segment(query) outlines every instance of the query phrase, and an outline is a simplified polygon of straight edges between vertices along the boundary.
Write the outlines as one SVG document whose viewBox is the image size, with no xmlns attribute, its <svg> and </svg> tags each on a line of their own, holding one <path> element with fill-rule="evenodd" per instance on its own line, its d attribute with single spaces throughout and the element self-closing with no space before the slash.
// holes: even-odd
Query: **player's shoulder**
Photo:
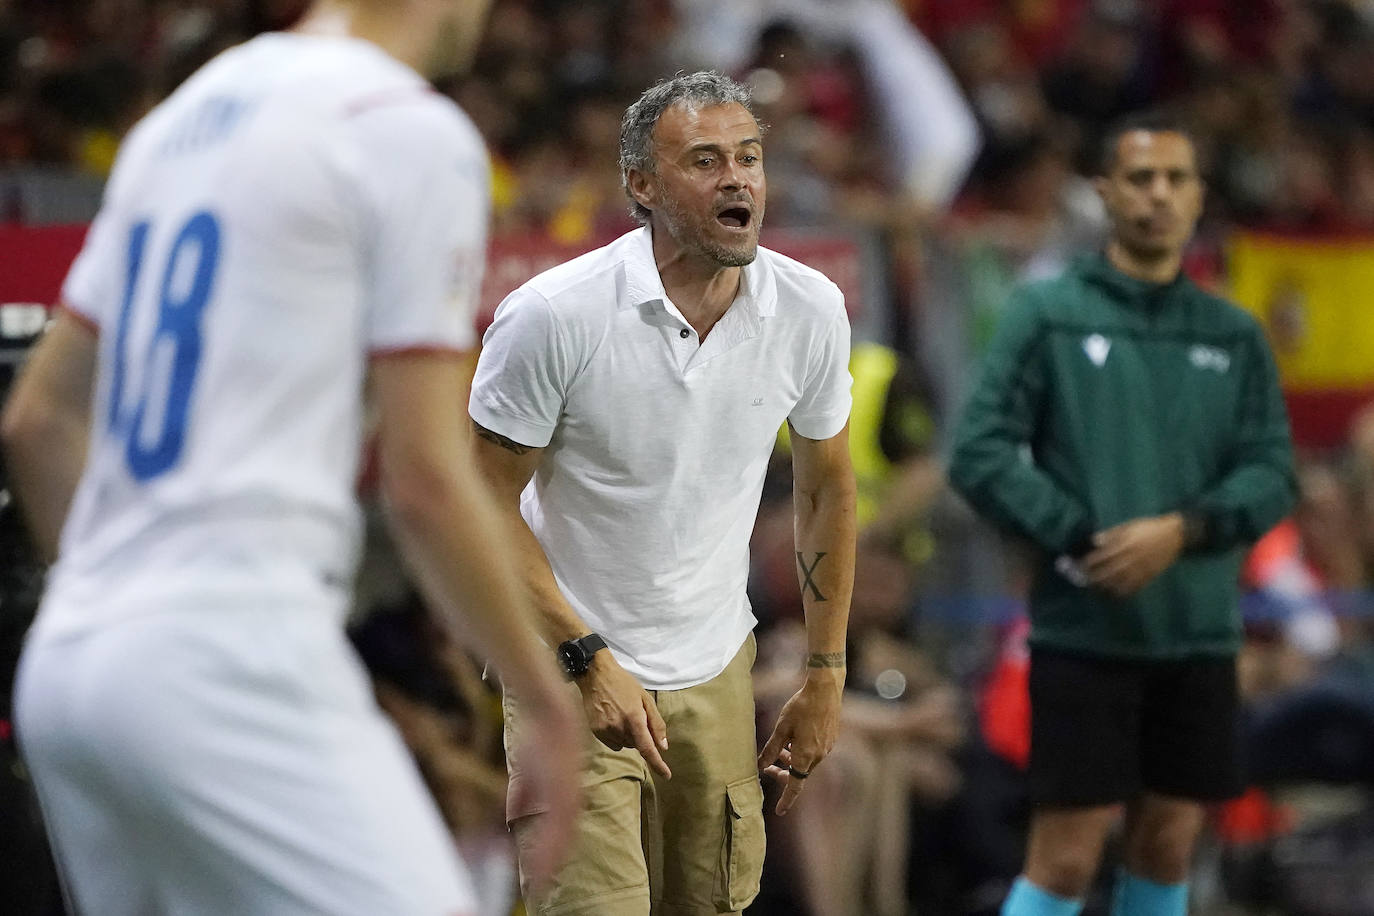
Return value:
<svg viewBox="0 0 1374 916">
<path fill-rule="evenodd" d="M 339 147 L 333 154 L 360 187 L 372 187 L 383 205 L 391 195 L 403 194 L 415 202 L 448 200 L 461 189 L 480 189 L 484 195 L 489 183 L 490 168 L 485 146 L 476 127 L 452 100 L 432 89 L 427 83 L 396 80 L 353 92 L 339 103 L 332 136 Z"/>
<path fill-rule="evenodd" d="M 328 77 L 318 81 L 319 90 L 330 95 L 324 102 L 339 121 L 356 132 L 386 140 L 397 147 L 419 142 L 427 148 L 456 148 L 480 150 L 482 143 L 477 129 L 454 101 L 436 90 L 416 72 L 366 41 L 350 41 L 339 47 L 321 48 L 320 76 Z"/>
<path fill-rule="evenodd" d="M 204 100 L 217 96 L 247 94 L 238 74 L 243 70 L 242 64 L 245 57 L 253 54 L 254 42 L 228 48 L 205 63 L 152 108 L 129 129 L 122 142 L 119 155 L 111 175 L 111 184 L 118 184 L 121 171 L 130 171 L 141 159 L 157 155 L 169 141 L 169 135 L 176 131 L 186 112 L 193 109 Z"/>
<path fill-rule="evenodd" d="M 825 317 L 844 311 L 844 296 L 838 285 L 822 272 L 800 261 L 769 248 L 759 246 L 754 264 L 745 270 L 756 274 L 748 279 L 753 284 L 763 285 L 770 278 L 776 289 L 780 304 L 779 314 L 810 314 Z"/>
<path fill-rule="evenodd" d="M 454 101 L 422 80 L 398 78 L 361 86 L 339 100 L 337 114 L 340 119 L 365 131 L 381 133 L 399 142 L 404 142 L 422 133 L 429 142 L 481 148 L 482 142 L 475 126 Z"/>
<path fill-rule="evenodd" d="M 426 148 L 451 146 L 481 148 L 479 133 L 454 102 L 436 91 L 419 73 L 369 41 L 351 37 L 278 32 L 261 35 L 218 56 L 193 76 L 183 88 L 187 94 L 214 94 L 224 89 L 274 109 L 299 125 L 327 131 L 331 123 L 341 128 L 342 134 L 368 135 L 400 147 L 419 142 Z M 339 135 L 331 135 L 325 142 L 339 142 Z"/>
<path fill-rule="evenodd" d="M 411 142 L 418 131 L 432 144 L 447 140 L 454 143 L 481 146 L 476 129 L 453 101 L 436 92 L 420 74 L 372 43 L 358 38 L 277 32 L 265 34 L 222 52 L 205 64 L 155 109 L 150 119 L 174 117 L 177 111 L 195 107 L 208 99 L 234 98 L 256 110 L 273 111 L 276 121 L 290 123 L 299 131 L 328 132 L 330 122 L 383 136 L 394 134 L 398 143 Z M 338 142 L 338 136 L 327 136 L 325 142 Z"/>
<path fill-rule="evenodd" d="M 247 85 L 270 87 L 281 97 L 307 99 L 344 117 L 375 105 L 403 100 L 409 95 L 419 96 L 429 85 L 417 72 L 369 41 L 346 36 L 328 36 L 281 32 L 261 35 L 239 47 L 236 61 L 242 70 L 235 77 Z"/>
</svg>

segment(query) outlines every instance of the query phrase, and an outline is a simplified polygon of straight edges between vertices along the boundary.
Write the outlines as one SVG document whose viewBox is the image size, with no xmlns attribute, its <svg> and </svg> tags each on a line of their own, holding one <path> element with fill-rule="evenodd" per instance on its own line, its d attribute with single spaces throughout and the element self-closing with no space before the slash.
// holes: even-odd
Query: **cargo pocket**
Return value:
<svg viewBox="0 0 1374 916">
<path fill-rule="evenodd" d="M 759 891 L 765 850 L 765 833 L 762 809 L 763 792 L 759 777 L 754 776 L 726 786 L 725 816 L 726 820 L 714 900 L 717 912 L 727 913 L 741 910 L 754 900 Z"/>
</svg>

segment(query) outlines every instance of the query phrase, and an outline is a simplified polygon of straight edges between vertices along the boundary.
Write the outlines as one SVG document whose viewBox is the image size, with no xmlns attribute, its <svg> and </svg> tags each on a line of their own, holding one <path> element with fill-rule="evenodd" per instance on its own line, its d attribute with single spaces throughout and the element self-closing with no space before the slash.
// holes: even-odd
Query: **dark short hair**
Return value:
<svg viewBox="0 0 1374 916">
<path fill-rule="evenodd" d="M 1095 165 L 1098 175 L 1107 175 L 1115 167 L 1122 138 L 1127 134 L 1138 131 L 1179 134 L 1188 140 L 1196 156 L 1199 152 L 1197 139 L 1192 129 L 1183 119 L 1171 112 L 1158 110 L 1147 110 L 1126 115 L 1110 125 L 1102 136 Z"/>
<path fill-rule="evenodd" d="M 631 215 L 642 223 L 648 223 L 650 212 L 635 200 L 629 189 L 629 173 L 632 169 L 653 173 L 652 133 L 660 117 L 671 106 L 680 104 L 695 108 L 737 103 L 752 113 L 752 99 L 747 87 L 717 72 L 707 70 L 686 74 L 680 73 L 672 79 L 664 80 L 647 90 L 628 108 L 623 117 L 620 138 L 620 163 L 623 186 L 630 202 Z"/>
</svg>

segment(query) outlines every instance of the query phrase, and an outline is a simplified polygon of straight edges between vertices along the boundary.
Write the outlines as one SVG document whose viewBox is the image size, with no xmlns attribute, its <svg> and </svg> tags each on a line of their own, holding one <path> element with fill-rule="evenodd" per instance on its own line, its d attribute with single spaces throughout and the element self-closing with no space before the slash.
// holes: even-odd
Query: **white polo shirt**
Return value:
<svg viewBox="0 0 1374 916">
<path fill-rule="evenodd" d="M 743 268 L 740 294 L 703 342 L 665 293 L 653 256 L 650 232 L 646 227 L 535 277 L 504 300 L 486 337 L 473 386 L 469 412 L 477 423 L 517 442 L 546 449 L 541 465 L 522 496 L 522 513 L 548 556 L 557 583 L 574 610 L 605 639 L 617 660 L 648 689 L 680 689 L 708 681 L 725 669 L 756 622 L 747 599 L 748 545 L 776 432 L 785 419 L 806 438 L 827 439 L 841 432 L 850 411 L 849 327 L 841 292 L 824 274 L 761 246 L 755 263 Z"/>
</svg>

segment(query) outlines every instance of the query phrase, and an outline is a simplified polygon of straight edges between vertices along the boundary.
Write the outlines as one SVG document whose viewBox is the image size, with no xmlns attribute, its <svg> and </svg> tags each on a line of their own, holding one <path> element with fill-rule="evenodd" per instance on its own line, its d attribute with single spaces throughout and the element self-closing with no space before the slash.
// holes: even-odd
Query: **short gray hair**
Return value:
<svg viewBox="0 0 1374 916">
<path fill-rule="evenodd" d="M 647 90 L 626 110 L 621 123 L 619 158 L 623 187 L 629 199 L 631 215 L 642 224 L 648 224 L 650 211 L 633 198 L 629 185 L 629 174 L 632 169 L 650 173 L 654 172 L 652 133 L 662 114 L 672 106 L 681 104 L 692 110 L 719 105 L 738 104 L 753 114 L 751 93 L 747 87 L 716 71 L 703 70 L 661 81 Z"/>
</svg>

